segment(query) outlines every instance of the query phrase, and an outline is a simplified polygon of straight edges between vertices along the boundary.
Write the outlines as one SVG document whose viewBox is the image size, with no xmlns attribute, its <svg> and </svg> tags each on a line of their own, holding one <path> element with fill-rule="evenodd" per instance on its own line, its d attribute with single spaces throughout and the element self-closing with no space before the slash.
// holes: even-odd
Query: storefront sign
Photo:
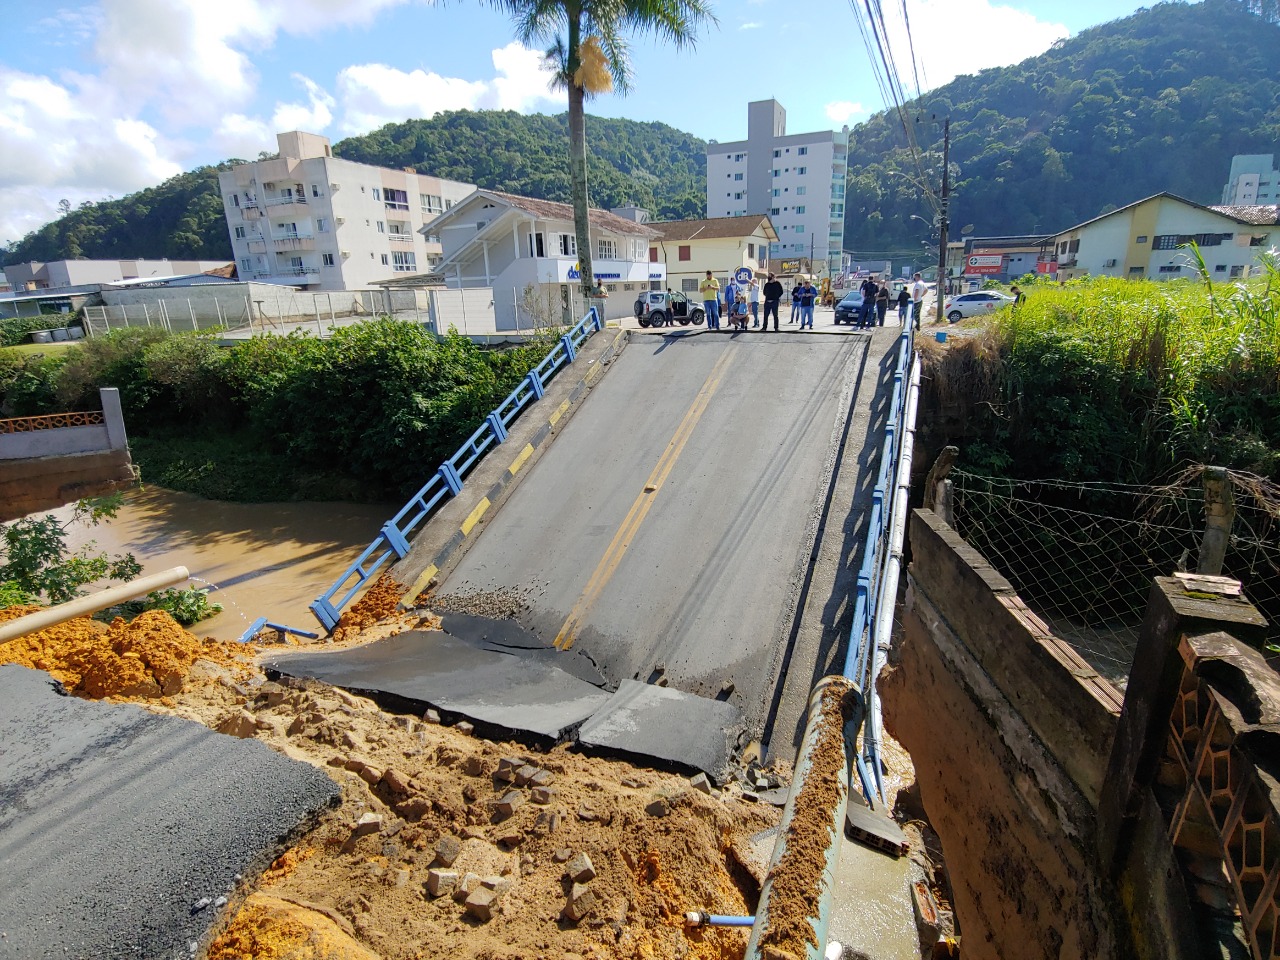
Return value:
<svg viewBox="0 0 1280 960">
<path fill-rule="evenodd" d="M 1003 254 L 985 254 L 979 253 L 969 255 L 966 259 L 964 271 L 965 275 L 975 275 L 998 274 L 1002 272 Z"/>
</svg>

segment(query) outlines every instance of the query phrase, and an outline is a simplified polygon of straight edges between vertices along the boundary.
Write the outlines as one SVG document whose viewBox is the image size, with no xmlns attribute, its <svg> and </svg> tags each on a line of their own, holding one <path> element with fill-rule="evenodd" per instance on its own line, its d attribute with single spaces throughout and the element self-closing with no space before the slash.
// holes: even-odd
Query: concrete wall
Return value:
<svg viewBox="0 0 1280 960">
<path fill-rule="evenodd" d="M 900 662 L 880 681 L 887 729 L 911 752 L 924 805 L 943 843 L 967 960 L 1016 956 L 1025 960 L 1115 956 L 1126 938 L 1117 932 L 1114 892 L 1094 867 L 1096 805 L 1120 709 L 1120 696 L 1025 608 L 1010 585 L 933 512 L 916 511 L 910 521 L 911 564 Z"/>
<path fill-rule="evenodd" d="M 897 663 L 880 681 L 887 728 L 910 750 L 924 806 L 942 842 L 966 958 L 1136 957 L 1142 960 L 1192 960 L 1206 956 L 1280 957 L 1280 681 L 1258 651 L 1267 624 L 1231 579 L 1180 575 L 1154 580 L 1124 700 L 1027 610 L 1008 583 L 932 511 L 918 511 L 911 516 L 907 605 Z"/>
</svg>

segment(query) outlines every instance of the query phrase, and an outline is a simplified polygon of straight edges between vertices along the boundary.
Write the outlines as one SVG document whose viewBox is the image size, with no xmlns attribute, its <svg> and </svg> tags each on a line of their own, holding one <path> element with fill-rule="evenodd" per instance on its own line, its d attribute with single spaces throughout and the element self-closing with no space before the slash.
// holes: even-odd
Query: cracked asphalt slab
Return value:
<svg viewBox="0 0 1280 960">
<path fill-rule="evenodd" d="M 258 741 L 227 736 L 190 721 L 154 715 L 134 705 L 93 702 L 63 695 L 46 672 L 0 665 L 0 958 L 13 960 L 133 958 L 172 960 L 196 956 L 236 893 L 238 882 L 267 866 L 290 836 L 339 799 L 340 787 L 322 771 L 280 755 Z"/>
</svg>

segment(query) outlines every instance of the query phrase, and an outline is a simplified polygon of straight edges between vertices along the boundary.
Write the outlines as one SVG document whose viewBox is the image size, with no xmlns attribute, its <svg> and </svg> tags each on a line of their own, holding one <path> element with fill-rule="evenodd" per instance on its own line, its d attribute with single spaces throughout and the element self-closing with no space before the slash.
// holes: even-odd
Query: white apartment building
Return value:
<svg viewBox="0 0 1280 960">
<path fill-rule="evenodd" d="M 769 248 L 770 260 L 808 256 L 817 270 L 832 276 L 840 273 L 844 226 L 845 189 L 848 153 L 848 127 L 839 132 L 825 131 L 787 135 L 785 109 L 774 99 L 748 103 L 748 133 L 746 141 L 707 144 L 707 218 L 768 215 L 779 237 Z"/>
<path fill-rule="evenodd" d="M 1276 166 L 1274 154 L 1238 155 L 1233 157 L 1228 181 L 1223 188 L 1222 205 L 1266 205 L 1280 202 L 1280 170 Z"/>
<path fill-rule="evenodd" d="M 417 174 L 412 169 L 393 170 L 332 157 L 327 137 L 298 131 L 277 134 L 279 158 L 242 164 L 218 176 L 239 279 L 288 284 L 315 291 L 357 289 L 402 274 L 426 273 L 441 261 L 442 249 L 437 237 L 420 234 L 420 228 L 474 191 L 474 185 Z"/>
</svg>

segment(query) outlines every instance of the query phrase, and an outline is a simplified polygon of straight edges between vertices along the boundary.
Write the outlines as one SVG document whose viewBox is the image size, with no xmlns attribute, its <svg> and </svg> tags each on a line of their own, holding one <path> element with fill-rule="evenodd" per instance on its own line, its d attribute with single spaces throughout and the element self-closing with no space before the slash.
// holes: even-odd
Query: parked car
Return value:
<svg viewBox="0 0 1280 960">
<path fill-rule="evenodd" d="M 991 312 L 1013 303 L 1015 297 L 998 291 L 980 291 L 953 296 L 944 302 L 944 315 L 953 323 L 963 318 Z"/>
<path fill-rule="evenodd" d="M 856 324 L 860 316 L 863 303 L 863 297 L 860 291 L 855 290 L 847 293 L 835 306 L 834 322 L 838 325 L 843 323 Z"/>
<path fill-rule="evenodd" d="M 689 300 L 684 294 L 676 292 L 644 291 L 637 298 L 634 305 L 634 313 L 642 327 L 670 325 L 674 322 L 681 325 L 702 324 L 705 318 L 704 310 Z"/>
</svg>

